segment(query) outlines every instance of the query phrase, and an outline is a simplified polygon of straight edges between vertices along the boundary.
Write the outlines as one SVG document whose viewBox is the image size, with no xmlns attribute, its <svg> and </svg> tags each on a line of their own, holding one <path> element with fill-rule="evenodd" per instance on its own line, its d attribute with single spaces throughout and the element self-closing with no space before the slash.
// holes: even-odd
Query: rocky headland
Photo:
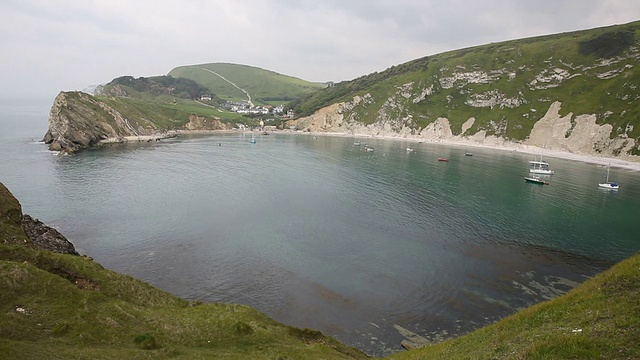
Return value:
<svg viewBox="0 0 640 360">
<path fill-rule="evenodd" d="M 56 97 L 50 111 L 48 130 L 42 141 L 49 145 L 49 150 L 70 153 L 111 143 L 156 141 L 177 136 L 179 130 L 230 130 L 232 126 L 216 118 L 210 118 L 191 114 L 183 121 L 179 120 L 169 126 L 165 124 L 158 124 L 157 119 L 165 115 L 158 112 L 154 113 L 153 106 L 140 106 L 144 102 L 135 102 L 127 103 L 125 98 L 109 98 L 109 101 L 81 92 L 61 92 Z"/>
</svg>

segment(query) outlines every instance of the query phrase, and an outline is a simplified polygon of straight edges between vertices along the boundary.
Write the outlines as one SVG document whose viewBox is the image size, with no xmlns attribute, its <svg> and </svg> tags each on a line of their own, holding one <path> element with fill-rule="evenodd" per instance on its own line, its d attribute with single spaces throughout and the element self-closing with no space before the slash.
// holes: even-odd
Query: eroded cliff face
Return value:
<svg viewBox="0 0 640 360">
<path fill-rule="evenodd" d="M 72 153 L 84 148 L 88 148 L 97 145 L 101 140 L 130 136 L 149 135 L 159 130 L 151 122 L 142 127 L 138 124 L 133 125 L 125 116 L 115 109 L 87 94 L 79 92 L 61 92 L 55 99 L 49 115 L 49 128 L 43 139 L 51 150 Z"/>
<path fill-rule="evenodd" d="M 470 134 L 475 119 L 471 118 L 464 122 L 460 135 L 455 135 L 447 118 L 438 118 L 423 128 L 409 126 L 412 117 L 394 120 L 387 118 L 383 113 L 382 120 L 371 124 L 365 124 L 349 117 L 350 111 L 364 100 L 357 96 L 352 102 L 334 104 L 319 110 L 311 116 L 289 121 L 288 125 L 302 131 L 346 133 L 356 135 L 405 138 L 432 141 L 444 140 L 463 141 L 485 145 L 500 146 L 520 144 L 534 146 L 546 149 L 564 151 L 572 153 L 613 157 L 620 156 L 632 161 L 640 161 L 637 156 L 630 155 L 633 148 L 640 146 L 635 139 L 629 137 L 624 133 L 612 137 L 613 127 L 609 124 L 597 125 L 595 114 L 583 114 L 575 116 L 573 112 L 561 117 L 560 112 L 562 106 L 561 102 L 553 102 L 547 110 L 545 115 L 535 123 L 528 137 L 523 141 L 513 141 L 500 136 L 488 135 L 486 130 L 480 130 Z"/>
<path fill-rule="evenodd" d="M 218 130 L 229 130 L 233 129 L 233 125 L 226 123 L 222 122 L 219 118 L 212 119 L 200 116 L 194 115 L 189 115 L 189 121 L 184 127 L 185 130 L 191 130 L 195 131 L 200 130 L 205 130 L 209 131 Z"/>
<path fill-rule="evenodd" d="M 172 125 L 171 129 L 162 128 L 155 123 L 156 114 L 152 111 L 153 107 L 138 109 L 134 108 L 127 103 L 114 103 L 127 111 L 115 109 L 106 102 L 88 94 L 80 92 L 61 92 L 56 98 L 50 111 L 49 122 L 49 128 L 42 141 L 49 145 L 50 150 L 72 153 L 82 149 L 94 147 L 104 143 L 122 142 L 134 139 L 157 139 L 170 137 L 175 134 L 169 130 L 226 130 L 233 126 L 224 122 L 221 119 L 190 115 L 188 120 L 176 120 Z M 167 114 L 157 114 L 158 118 Z"/>
</svg>

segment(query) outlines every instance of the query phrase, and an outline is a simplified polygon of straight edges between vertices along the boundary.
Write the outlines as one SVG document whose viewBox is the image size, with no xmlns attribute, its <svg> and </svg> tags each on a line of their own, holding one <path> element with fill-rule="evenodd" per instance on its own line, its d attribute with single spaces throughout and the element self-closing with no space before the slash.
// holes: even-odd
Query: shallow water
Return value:
<svg viewBox="0 0 640 360">
<path fill-rule="evenodd" d="M 550 186 L 525 183 L 529 154 L 416 143 L 414 152 L 406 152 L 408 142 L 368 139 L 362 142 L 375 146 L 375 152 L 365 152 L 349 138 L 285 134 L 260 135 L 256 144 L 249 143 L 249 135 L 184 136 L 160 142 L 120 145 L 70 156 L 54 156 L 39 141 L 46 131 L 49 102 L 21 102 L 2 100 L 0 104 L 0 180 L 20 199 L 24 211 L 61 230 L 79 249 L 110 269 L 133 276 L 184 298 L 247 304 L 286 324 L 316 329 L 376 356 L 400 350 L 400 327 L 432 340 L 464 333 L 538 302 L 560 295 L 591 276 L 639 250 L 640 177 L 633 172 L 613 168 L 611 175 L 622 187 L 614 193 L 597 187 L 607 169 L 590 164 L 547 158 L 556 174 L 548 178 Z M 438 162 L 437 157 L 449 157 L 449 162 Z"/>
</svg>

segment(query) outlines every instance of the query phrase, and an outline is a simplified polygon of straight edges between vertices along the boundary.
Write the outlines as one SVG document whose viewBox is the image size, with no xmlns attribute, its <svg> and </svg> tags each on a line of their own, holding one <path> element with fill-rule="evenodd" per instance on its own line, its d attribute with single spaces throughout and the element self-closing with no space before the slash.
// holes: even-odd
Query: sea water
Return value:
<svg viewBox="0 0 640 360">
<path fill-rule="evenodd" d="M 181 137 L 158 142 L 117 145 L 60 157 L 39 142 L 46 131 L 50 101 L 0 99 L 0 179 L 19 199 L 25 212 L 60 230 L 80 251 L 110 269 L 136 277 L 183 298 L 249 305 L 286 324 L 315 329 L 376 356 L 399 351 L 405 330 L 433 341 L 469 332 L 533 304 L 559 296 L 618 261 L 635 254 L 640 248 L 640 178 L 636 172 L 612 168 L 611 178 L 621 184 L 619 192 L 599 189 L 606 167 L 546 157 L 556 174 L 547 178 L 549 186 L 525 183 L 530 155 L 515 152 L 371 138 L 359 139 L 363 146 L 354 146 L 354 138 L 338 136 L 315 136 L 299 133 L 258 134 L 255 145 L 249 141 L 251 134 L 239 133 Z M 373 153 L 364 151 L 365 143 L 374 147 Z M 449 162 L 436 161 L 441 157 L 449 158 Z"/>
</svg>

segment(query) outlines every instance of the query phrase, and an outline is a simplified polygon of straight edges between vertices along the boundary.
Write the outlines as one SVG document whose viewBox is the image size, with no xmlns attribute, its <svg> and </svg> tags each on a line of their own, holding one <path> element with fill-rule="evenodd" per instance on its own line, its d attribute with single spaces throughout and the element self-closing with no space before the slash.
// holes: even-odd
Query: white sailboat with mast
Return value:
<svg viewBox="0 0 640 360">
<path fill-rule="evenodd" d="M 601 188 L 603 188 L 613 190 L 617 190 L 619 189 L 619 185 L 615 182 L 610 180 L 609 175 L 610 177 L 610 165 L 607 166 L 606 180 L 604 183 L 600 183 L 597 185 Z"/>
</svg>

